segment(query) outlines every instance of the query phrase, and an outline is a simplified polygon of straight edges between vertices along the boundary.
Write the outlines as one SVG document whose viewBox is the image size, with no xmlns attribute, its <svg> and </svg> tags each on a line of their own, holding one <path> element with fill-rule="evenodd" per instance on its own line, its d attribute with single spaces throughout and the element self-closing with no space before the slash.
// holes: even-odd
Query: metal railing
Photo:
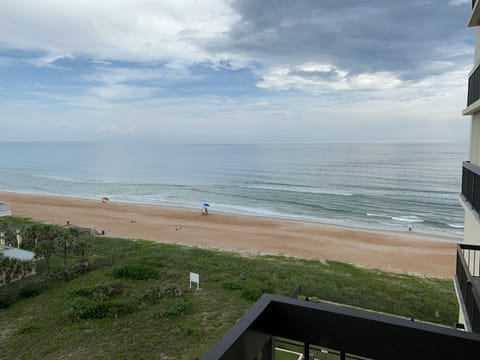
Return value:
<svg viewBox="0 0 480 360">
<path fill-rule="evenodd" d="M 480 246 L 465 244 L 458 244 L 457 249 L 456 276 L 469 321 L 473 332 L 480 332 L 480 250 Z"/>
<path fill-rule="evenodd" d="M 362 357 L 358 357 L 350 354 L 346 354 L 339 351 L 323 347 L 308 344 L 308 351 L 310 359 L 321 360 L 325 359 L 334 360 L 338 359 L 353 360 L 366 360 L 369 358 Z M 276 352 L 287 351 L 292 352 L 298 355 L 304 355 L 305 349 L 305 343 L 296 342 L 286 339 L 280 338 L 276 338 L 275 341 Z"/>
<path fill-rule="evenodd" d="M 468 80 L 468 89 L 467 106 L 469 106 L 479 99 L 480 97 L 480 67 L 477 67 L 473 73 L 470 76 Z"/>
<path fill-rule="evenodd" d="M 275 338 L 288 339 L 289 342 L 303 344 L 303 354 L 308 360 L 312 354 L 316 359 L 315 352 L 319 348 L 321 357 L 333 359 L 340 355 L 340 360 L 347 359 L 346 357 L 397 360 L 466 358 L 471 359 L 480 347 L 480 335 L 419 322 L 373 313 L 323 304 L 316 304 L 280 296 L 264 294 L 240 320 L 203 356 L 201 360 L 216 360 L 221 359 L 242 360 L 258 358 L 260 353 L 263 360 L 274 360 L 276 355 Z M 332 349 L 335 357 L 329 356 Z M 285 348 L 288 344 L 281 344 Z"/>
<path fill-rule="evenodd" d="M 472 164 L 469 162 L 463 162 L 462 179 L 462 194 L 465 199 L 471 206 L 476 212 L 480 214 L 480 167 Z"/>
</svg>

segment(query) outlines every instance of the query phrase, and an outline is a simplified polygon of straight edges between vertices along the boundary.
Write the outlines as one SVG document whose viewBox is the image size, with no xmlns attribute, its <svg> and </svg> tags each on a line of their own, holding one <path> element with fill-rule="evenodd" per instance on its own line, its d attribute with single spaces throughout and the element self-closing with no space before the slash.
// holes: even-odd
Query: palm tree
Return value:
<svg viewBox="0 0 480 360">
<path fill-rule="evenodd" d="M 6 258 L 0 252 L 0 277 L 2 280 L 2 284 L 6 283 L 5 282 L 5 264 L 3 260 Z"/>
<path fill-rule="evenodd" d="M 10 285 L 15 276 L 19 275 L 20 274 L 20 270 L 19 261 L 14 259 L 6 258 L 8 257 L 4 257 L 0 259 L 0 267 L 2 270 L 4 278 L 4 290 L 5 294 L 8 294 L 10 290 Z"/>
<path fill-rule="evenodd" d="M 20 287 L 23 288 L 24 286 L 24 280 L 29 273 L 35 268 L 35 265 L 33 261 L 22 261 L 20 262 L 19 263 L 19 271 L 21 276 L 20 281 Z"/>
<path fill-rule="evenodd" d="M 88 261 L 88 256 L 90 252 L 92 247 L 91 244 L 84 239 L 79 239 L 76 243 L 74 247 L 74 252 L 79 255 L 81 256 L 81 261 L 84 262 Z"/>
<path fill-rule="evenodd" d="M 74 231 L 77 229 L 70 228 L 66 230 L 59 231 L 58 236 L 56 239 L 56 243 L 63 253 L 64 276 L 66 281 L 68 276 L 67 255 L 68 251 L 75 243 L 78 238 L 78 231 Z"/>
<path fill-rule="evenodd" d="M 92 247 L 91 244 L 84 239 L 79 239 L 75 244 L 73 248 L 74 253 L 81 256 L 81 258 L 73 267 L 73 271 L 77 273 L 85 273 L 89 268 L 88 256 L 90 252 Z"/>
<path fill-rule="evenodd" d="M 56 245 L 54 241 L 52 240 L 46 240 L 46 241 L 39 242 L 35 248 L 35 252 L 39 255 L 45 259 L 47 267 L 47 275 L 49 278 L 51 271 L 50 260 L 51 256 L 55 254 L 56 250 Z"/>
<path fill-rule="evenodd" d="M 29 226 L 23 230 L 23 234 L 24 241 L 26 248 L 32 248 L 41 242 L 49 240 L 54 240 L 57 236 L 58 231 L 59 231 L 58 227 L 52 225 L 42 224 L 34 224 Z"/>
</svg>

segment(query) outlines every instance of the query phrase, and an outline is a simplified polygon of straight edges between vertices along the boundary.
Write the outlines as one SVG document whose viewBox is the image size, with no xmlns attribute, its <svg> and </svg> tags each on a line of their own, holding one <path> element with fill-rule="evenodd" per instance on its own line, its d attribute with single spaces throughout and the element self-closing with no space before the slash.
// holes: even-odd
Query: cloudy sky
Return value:
<svg viewBox="0 0 480 360">
<path fill-rule="evenodd" d="M 473 60 L 474 30 L 466 27 L 471 8 L 471 0 L 297 0 L 21 0 L 0 0 L 0 141 L 26 140 L 211 142 L 434 141 L 468 141 L 469 117 L 460 116 L 466 102 L 466 82 Z"/>
</svg>

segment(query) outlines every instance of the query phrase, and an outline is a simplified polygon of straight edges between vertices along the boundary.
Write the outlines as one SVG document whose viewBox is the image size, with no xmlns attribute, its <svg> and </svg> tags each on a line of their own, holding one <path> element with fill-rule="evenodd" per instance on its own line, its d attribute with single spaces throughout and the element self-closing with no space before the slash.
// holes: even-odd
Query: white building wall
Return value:
<svg viewBox="0 0 480 360">
<path fill-rule="evenodd" d="M 476 112 L 472 117 L 471 121 L 470 144 L 470 162 L 475 165 L 480 166 L 480 112 Z"/>
<path fill-rule="evenodd" d="M 476 43 L 474 57 L 474 63 L 475 65 L 479 63 L 480 61 L 480 27 L 476 27 Z"/>
<path fill-rule="evenodd" d="M 478 219 L 472 215 L 472 211 L 468 209 L 465 209 L 465 213 L 464 236 L 464 242 L 471 244 L 480 244 L 480 223 Z"/>
</svg>

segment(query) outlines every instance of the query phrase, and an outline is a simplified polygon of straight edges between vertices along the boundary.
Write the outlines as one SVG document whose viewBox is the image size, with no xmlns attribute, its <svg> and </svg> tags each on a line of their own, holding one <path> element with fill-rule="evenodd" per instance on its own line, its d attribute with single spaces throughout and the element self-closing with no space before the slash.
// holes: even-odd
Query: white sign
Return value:
<svg viewBox="0 0 480 360">
<path fill-rule="evenodd" d="M 199 288 L 199 274 L 190 272 L 190 289 L 192 286 L 192 282 L 197 284 L 197 291 Z"/>
</svg>

